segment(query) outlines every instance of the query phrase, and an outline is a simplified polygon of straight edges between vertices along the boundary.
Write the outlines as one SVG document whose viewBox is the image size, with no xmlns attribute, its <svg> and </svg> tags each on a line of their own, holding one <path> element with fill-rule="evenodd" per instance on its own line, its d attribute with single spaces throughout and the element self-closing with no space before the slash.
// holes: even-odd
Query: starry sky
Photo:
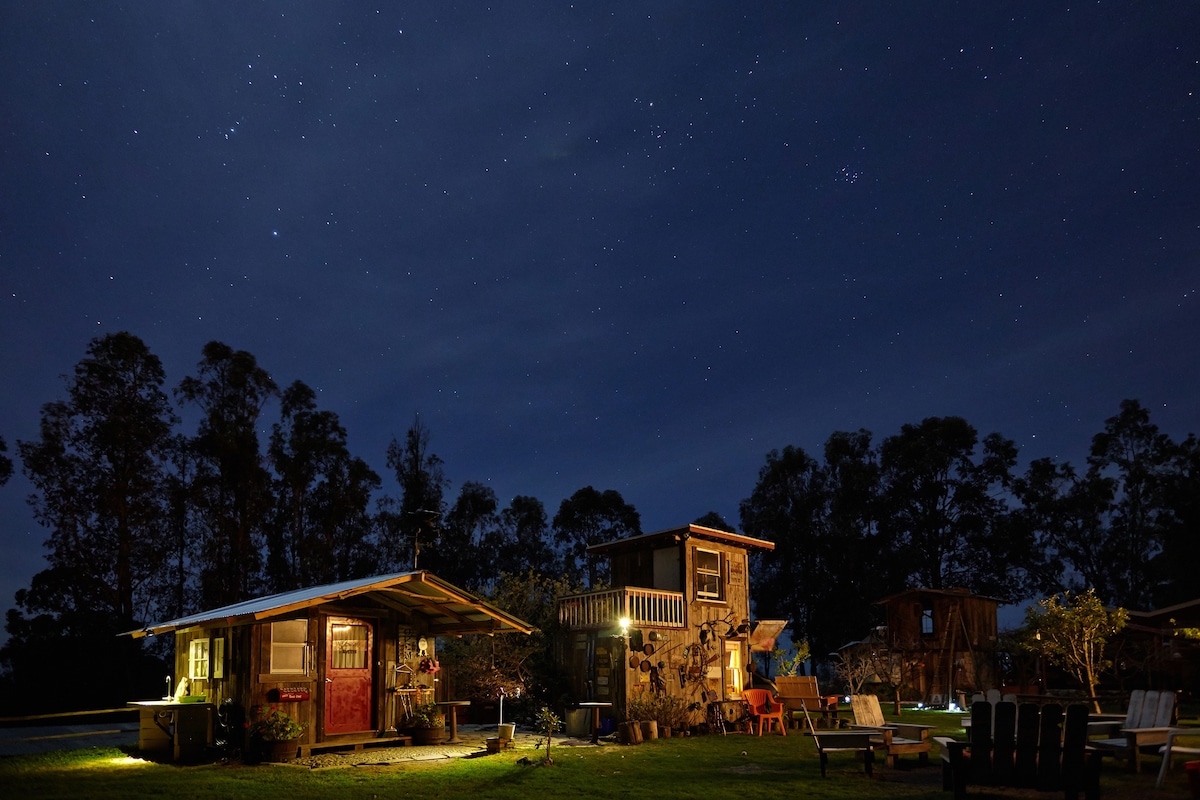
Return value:
<svg viewBox="0 0 1200 800">
<path fill-rule="evenodd" d="M 210 339 L 253 353 L 281 386 L 303 379 L 347 427 L 352 451 L 373 465 L 396 495 L 383 452 L 420 414 L 456 494 L 465 480 L 490 484 L 504 506 L 516 493 L 538 496 L 551 514 L 578 488 L 616 489 L 640 511 L 645 531 L 683 524 L 712 509 L 734 524 L 769 450 L 792 444 L 816 454 L 833 431 L 869 429 L 878 441 L 930 416 L 961 415 L 980 431 L 1014 438 L 1024 461 L 1046 456 L 1082 464 L 1090 441 L 1126 397 L 1140 400 L 1163 430 L 1178 438 L 1199 428 L 1200 6 L 1197 2 L 669 2 L 583 3 L 132 2 L 88 4 L 45 0 L 0 8 L 0 433 L 10 446 L 36 435 L 41 404 L 66 396 L 64 380 L 95 336 L 128 329 L 164 361 L 170 389 L 192 373 Z M 0 608 L 44 566 L 41 530 L 23 502 L 30 485 L 18 474 L 0 493 Z"/>
</svg>

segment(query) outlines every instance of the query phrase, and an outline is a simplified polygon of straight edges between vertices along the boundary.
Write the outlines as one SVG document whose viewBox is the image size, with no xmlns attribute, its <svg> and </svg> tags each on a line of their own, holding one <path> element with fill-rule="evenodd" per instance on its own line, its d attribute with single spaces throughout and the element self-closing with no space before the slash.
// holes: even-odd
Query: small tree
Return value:
<svg viewBox="0 0 1200 800">
<path fill-rule="evenodd" d="M 1128 615 L 1124 608 L 1106 609 L 1092 589 L 1084 593 L 1055 595 L 1040 601 L 1026 611 L 1024 647 L 1040 654 L 1051 663 L 1064 669 L 1088 691 L 1096 712 L 1100 711 L 1095 695 L 1099 674 L 1112 665 L 1103 657 L 1109 638 L 1126 626 Z"/>
<path fill-rule="evenodd" d="M 543 706 L 536 715 L 536 725 L 539 732 L 545 734 L 545 756 L 542 763 L 546 765 L 552 764 L 551 751 L 552 736 L 561 726 L 561 720 L 549 707 Z M 541 746 L 540 739 L 537 746 Z"/>
</svg>

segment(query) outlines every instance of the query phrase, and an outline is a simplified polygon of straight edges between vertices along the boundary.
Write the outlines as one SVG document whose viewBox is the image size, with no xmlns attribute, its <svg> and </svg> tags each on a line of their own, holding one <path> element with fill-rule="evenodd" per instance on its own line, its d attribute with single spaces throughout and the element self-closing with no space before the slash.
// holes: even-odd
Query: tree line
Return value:
<svg viewBox="0 0 1200 800">
<path fill-rule="evenodd" d="M 540 499 L 519 494 L 503 507 L 490 486 L 467 480 L 452 500 L 443 462 L 431 449 L 431 434 L 418 417 L 385 451 L 396 484 L 392 492 L 364 460 L 350 453 L 338 414 L 318 407 L 314 391 L 299 380 L 281 389 L 252 355 L 216 341 L 205 345 L 194 371 L 170 390 L 160 361 L 137 336 L 124 332 L 96 338 L 66 380 L 66 397 L 43 405 L 37 437 L 16 443 L 17 456 L 34 489 L 29 501 L 37 521 L 48 530 L 46 565 L 17 596 L 5 622 L 10 639 L 0 651 L 0 677 L 11 689 L 77 681 L 81 654 L 87 654 L 90 685 L 106 684 L 114 698 L 128 697 L 144 671 L 161 677 L 160 653 L 116 632 L 270 593 L 419 567 L 486 596 L 513 596 L 511 576 L 530 575 L 545 606 L 545 586 L 598 587 L 608 580 L 604 563 L 585 556 L 590 544 L 641 533 L 639 514 L 618 493 L 586 486 L 562 502 L 552 520 Z M 1095 438 L 1085 469 L 1040 458 L 1018 475 L 1016 444 L 994 433 L 982 438 L 964 419 L 929 418 L 875 444 L 869 431 L 832 434 L 819 461 L 793 445 L 768 453 L 751 495 L 739 507 L 743 533 L 776 542 L 775 552 L 754 555 L 753 586 L 757 616 L 788 618 L 795 638 L 808 640 L 818 658 L 871 625 L 871 601 L 911 586 L 962 586 L 1009 601 L 1070 589 L 1093 588 L 1108 603 L 1139 607 L 1188 599 L 1188 566 L 1195 559 L 1198 447 L 1194 435 L 1177 444 L 1158 431 L 1137 401 L 1126 401 Z M 0 484 L 14 466 L 0 438 Z M 695 521 L 734 530 L 711 511 Z M 193 431 L 180 430 L 184 410 L 197 419 Z"/>
</svg>

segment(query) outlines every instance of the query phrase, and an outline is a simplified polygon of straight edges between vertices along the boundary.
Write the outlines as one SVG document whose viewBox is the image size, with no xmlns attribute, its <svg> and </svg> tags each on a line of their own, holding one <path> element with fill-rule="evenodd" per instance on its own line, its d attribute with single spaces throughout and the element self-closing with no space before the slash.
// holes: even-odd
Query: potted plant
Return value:
<svg viewBox="0 0 1200 800">
<path fill-rule="evenodd" d="M 415 706 L 407 719 L 407 725 L 412 731 L 414 745 L 426 745 L 440 743 L 445 737 L 445 714 L 442 708 L 431 702 Z"/>
<path fill-rule="evenodd" d="M 304 726 L 285 712 L 275 707 L 271 707 L 266 715 L 256 720 L 250 727 L 251 746 L 260 756 L 261 760 L 272 762 L 283 762 L 297 754 L 297 740 L 304 734 Z"/>
</svg>

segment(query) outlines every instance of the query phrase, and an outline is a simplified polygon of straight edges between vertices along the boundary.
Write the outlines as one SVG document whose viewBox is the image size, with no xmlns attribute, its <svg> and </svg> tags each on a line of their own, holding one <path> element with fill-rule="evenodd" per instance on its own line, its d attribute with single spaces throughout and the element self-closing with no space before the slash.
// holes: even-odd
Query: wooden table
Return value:
<svg viewBox="0 0 1200 800">
<path fill-rule="evenodd" d="M 446 743 L 460 743 L 457 733 L 457 711 L 459 707 L 469 706 L 471 701 L 438 701 L 437 705 L 447 707 L 449 712 L 450 732 L 450 737 Z"/>
<path fill-rule="evenodd" d="M 606 702 L 591 701 L 578 703 L 580 708 L 589 708 L 593 710 L 591 729 L 591 742 L 598 745 L 598 733 L 600 725 L 600 708 L 612 708 L 612 702 Z"/>
</svg>

